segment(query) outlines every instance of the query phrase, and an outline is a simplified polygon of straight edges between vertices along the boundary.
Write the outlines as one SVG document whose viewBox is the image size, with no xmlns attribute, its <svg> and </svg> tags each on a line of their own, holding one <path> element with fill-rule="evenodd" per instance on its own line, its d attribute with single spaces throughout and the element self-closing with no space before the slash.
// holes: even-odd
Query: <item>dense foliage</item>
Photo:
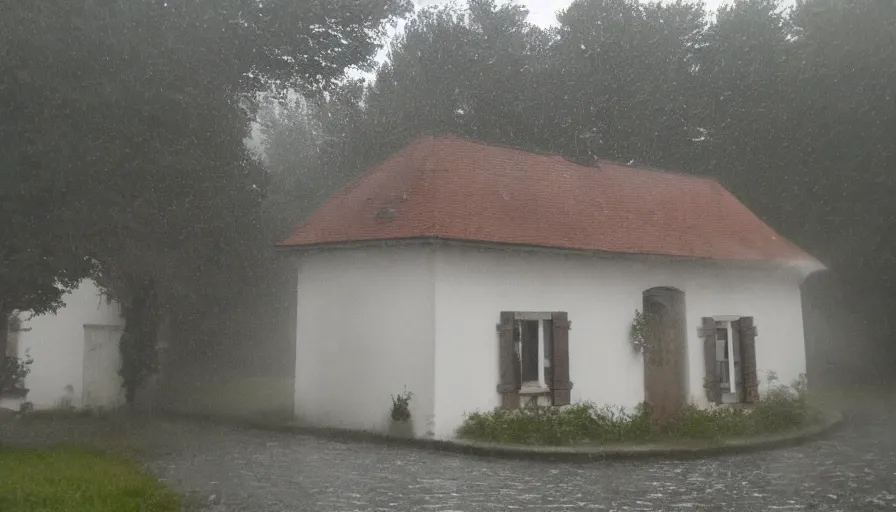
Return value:
<svg viewBox="0 0 896 512">
<path fill-rule="evenodd" d="M 30 367 L 34 360 L 27 354 L 25 358 L 21 358 L 10 356 L 0 356 L 0 393 L 13 390 L 20 389 L 25 378 L 30 372 Z"/>
<path fill-rule="evenodd" d="M 480 412 L 469 414 L 457 432 L 458 437 L 475 441 L 510 444 L 563 445 L 590 443 L 601 444 L 676 441 L 717 441 L 722 439 L 757 436 L 783 432 L 810 425 L 820 419 L 819 411 L 810 405 L 803 385 L 793 387 L 775 386 L 766 393 L 760 402 L 749 408 L 718 407 L 706 409 L 688 406 L 679 411 L 672 420 L 660 427 L 652 424 L 647 406 L 642 404 L 632 411 L 617 407 L 599 407 L 590 403 L 581 403 L 559 408 L 528 408 L 515 410 L 499 409 L 489 412 Z"/>
<path fill-rule="evenodd" d="M 574 0 L 547 30 L 527 23 L 524 7 L 487 0 L 470 0 L 466 7 L 451 6 L 423 8 L 410 20 L 371 81 L 346 81 L 336 93 L 309 99 L 267 125 L 267 153 L 283 188 L 300 200 L 304 214 L 330 192 L 422 133 L 449 133 L 536 150 L 558 152 L 587 163 L 599 157 L 716 177 L 773 227 L 823 261 L 833 272 L 812 278 L 806 287 L 808 336 L 817 356 L 827 342 L 849 344 L 849 350 L 829 350 L 813 362 L 821 364 L 854 365 L 855 374 L 874 377 L 867 364 L 891 359 L 867 349 L 894 346 L 896 308 L 896 126 L 896 3 L 882 0 L 804 0 L 787 9 L 775 0 L 736 0 L 711 14 L 699 3 L 622 0 Z"/>
<path fill-rule="evenodd" d="M 126 319 L 125 369 L 132 384 L 144 374 L 146 346 L 154 343 L 154 327 L 163 311 L 178 311 L 182 333 L 200 330 L 198 315 L 240 295 L 252 281 L 262 247 L 269 243 L 259 216 L 268 178 L 244 142 L 249 136 L 258 92 L 289 88 L 309 94 L 330 88 L 348 66 L 368 65 L 387 22 L 409 8 L 403 0 L 314 2 L 285 0 L 89 0 L 34 2 L 0 1 L 0 189 L 0 316 L 16 309 L 43 312 L 59 308 L 61 295 L 86 276 L 95 276 L 101 286 L 124 306 Z"/>
<path fill-rule="evenodd" d="M 896 4 L 881 0 L 805 0 L 786 10 L 773 0 L 738 0 L 710 16 L 700 4 L 625 0 L 574 0 L 549 30 L 530 25 L 523 7 L 486 0 L 418 10 L 392 43 L 387 62 L 375 69 L 372 80 L 343 78 L 346 67 L 369 67 L 387 26 L 411 6 L 405 0 L 339 0 L 332 2 L 277 0 L 91 0 L 28 2 L 0 0 L 0 303 L 0 320 L 13 310 L 54 311 L 65 291 L 89 275 L 124 305 L 128 325 L 124 348 L 126 381 L 136 385 L 152 368 L 159 317 L 169 317 L 181 342 L 216 350 L 265 329 L 264 316 L 293 313 L 289 268 L 274 258 L 269 245 L 332 191 L 421 133 L 446 132 L 567 155 L 586 162 L 601 157 L 716 176 L 772 225 L 835 269 L 806 286 L 810 340 L 831 337 L 892 346 L 896 314 L 896 202 L 896 102 Z M 245 144 L 257 119 L 265 139 L 265 167 Z M 190 366 L 214 358 L 207 352 L 177 361 Z M 258 98 L 278 99 L 277 107 L 258 113 Z M 299 101 L 282 103 L 288 90 L 299 94 Z"/>
</svg>

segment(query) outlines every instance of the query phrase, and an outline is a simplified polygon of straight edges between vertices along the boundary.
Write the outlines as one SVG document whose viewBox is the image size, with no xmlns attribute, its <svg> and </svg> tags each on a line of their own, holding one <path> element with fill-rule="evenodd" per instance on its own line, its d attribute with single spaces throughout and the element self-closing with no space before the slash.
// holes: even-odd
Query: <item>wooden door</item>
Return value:
<svg viewBox="0 0 896 512">
<path fill-rule="evenodd" d="M 654 423 L 663 424 L 687 403 L 687 366 L 686 355 L 687 351 L 684 303 L 683 293 L 677 290 L 661 288 L 648 290 L 644 296 L 644 312 L 653 321 L 652 335 L 644 355 L 645 389 L 645 400 L 651 408 L 651 418 Z"/>
</svg>

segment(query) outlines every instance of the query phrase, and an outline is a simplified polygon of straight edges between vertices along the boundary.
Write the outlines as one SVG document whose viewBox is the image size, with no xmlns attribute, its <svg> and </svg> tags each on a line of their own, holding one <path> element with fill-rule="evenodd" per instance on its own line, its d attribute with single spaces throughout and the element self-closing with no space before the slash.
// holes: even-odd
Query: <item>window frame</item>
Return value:
<svg viewBox="0 0 896 512">
<path fill-rule="evenodd" d="M 515 331 L 519 333 L 519 337 L 514 340 L 514 347 L 520 366 L 520 376 L 523 371 L 523 342 L 522 337 L 523 333 L 522 322 L 527 321 L 538 321 L 538 362 L 538 380 L 525 381 L 520 379 L 519 395 L 542 395 L 552 393 L 552 383 L 548 381 L 547 372 L 552 363 L 547 356 L 549 350 L 547 346 L 548 340 L 553 338 L 546 335 L 546 328 L 553 328 L 553 312 L 546 312 L 520 311 L 514 313 L 514 321 L 517 325 Z"/>
<path fill-rule="evenodd" d="M 720 384 L 723 395 L 733 393 L 734 384 L 732 376 L 736 377 L 735 373 L 734 362 L 733 331 L 731 321 L 717 321 L 715 322 L 716 328 L 716 359 L 718 363 L 724 362 L 726 372 L 720 375 L 727 375 L 727 383 L 724 377 L 720 378 Z M 726 331 L 724 340 L 719 339 L 719 333 L 720 329 Z M 725 358 L 719 358 L 719 353 L 720 349 L 725 354 Z M 722 340 L 724 343 L 724 347 L 719 346 Z M 721 371 L 721 365 L 717 365 Z"/>
<path fill-rule="evenodd" d="M 721 403 L 741 403 L 745 401 L 745 397 L 741 395 L 738 385 L 737 377 L 738 369 L 735 364 L 740 358 L 738 354 L 740 347 L 735 347 L 734 330 L 733 326 L 734 322 L 739 321 L 745 315 L 713 315 L 712 318 L 715 323 L 715 329 L 725 328 L 727 331 L 726 348 L 728 355 L 727 363 L 728 377 L 728 388 L 719 376 L 719 381 L 721 396 Z M 743 366 L 742 362 L 738 371 L 743 372 Z M 740 380 L 745 380 L 746 375 L 741 375 Z M 716 334 L 716 342 L 718 347 L 718 337 Z M 723 361 L 716 358 L 717 362 Z"/>
</svg>

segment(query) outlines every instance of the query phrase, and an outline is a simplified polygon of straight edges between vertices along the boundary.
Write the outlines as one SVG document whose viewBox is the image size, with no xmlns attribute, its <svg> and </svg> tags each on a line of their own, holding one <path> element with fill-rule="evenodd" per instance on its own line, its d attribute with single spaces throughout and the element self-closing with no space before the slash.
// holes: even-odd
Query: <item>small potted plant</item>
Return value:
<svg viewBox="0 0 896 512">
<path fill-rule="evenodd" d="M 390 421 L 389 435 L 399 437 L 414 437 L 414 431 L 409 404 L 413 394 L 406 390 L 398 395 L 392 395 L 392 406 L 390 412 L 391 423 Z"/>
</svg>

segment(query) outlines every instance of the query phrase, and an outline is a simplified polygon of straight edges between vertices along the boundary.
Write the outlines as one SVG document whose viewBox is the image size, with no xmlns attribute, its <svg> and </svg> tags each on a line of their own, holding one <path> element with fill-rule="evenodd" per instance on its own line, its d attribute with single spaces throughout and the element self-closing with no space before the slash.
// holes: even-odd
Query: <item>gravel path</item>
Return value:
<svg viewBox="0 0 896 512">
<path fill-rule="evenodd" d="M 0 440 L 7 443 L 85 442 L 98 436 L 133 444 L 149 469 L 171 486 L 191 496 L 208 512 L 250 511 L 255 512 L 446 511 L 553 510 L 657 511 L 676 510 L 744 511 L 789 510 L 846 511 L 896 510 L 896 432 L 892 429 L 896 413 L 855 417 L 830 438 L 787 450 L 687 461 L 628 461 L 575 464 L 489 459 L 367 444 L 346 444 L 309 437 L 177 420 L 142 421 L 139 425 L 89 420 L 49 421 L 18 421 L 0 425 Z"/>
</svg>

